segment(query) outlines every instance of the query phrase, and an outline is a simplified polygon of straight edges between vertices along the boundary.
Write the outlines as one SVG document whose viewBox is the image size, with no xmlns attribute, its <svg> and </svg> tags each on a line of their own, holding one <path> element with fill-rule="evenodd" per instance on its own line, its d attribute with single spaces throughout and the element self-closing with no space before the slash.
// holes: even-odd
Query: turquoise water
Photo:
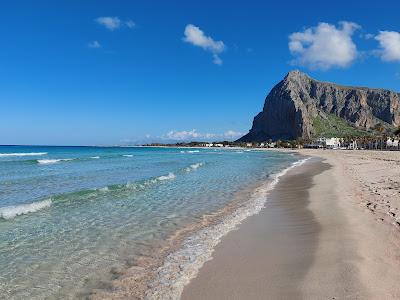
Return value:
<svg viewBox="0 0 400 300">
<path fill-rule="evenodd" d="M 126 148 L 112 147 L 44 147 L 0 146 L 0 296 L 9 299 L 77 298 L 85 296 L 91 289 L 106 288 L 115 277 L 115 271 L 127 268 L 139 257 L 155 255 L 177 231 L 201 221 L 203 216 L 220 210 L 235 201 L 246 201 L 237 196 L 240 191 L 266 180 L 299 159 L 289 154 L 228 149 L 151 148 L 139 147 Z"/>
</svg>

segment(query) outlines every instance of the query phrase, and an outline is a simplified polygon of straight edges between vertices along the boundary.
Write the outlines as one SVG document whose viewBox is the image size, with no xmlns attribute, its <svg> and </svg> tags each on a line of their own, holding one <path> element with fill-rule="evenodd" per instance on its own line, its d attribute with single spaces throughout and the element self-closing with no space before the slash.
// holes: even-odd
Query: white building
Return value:
<svg viewBox="0 0 400 300">
<path fill-rule="evenodd" d="M 397 139 L 388 138 L 386 143 L 387 145 L 387 147 L 396 147 L 396 149 L 399 145 L 399 140 Z"/>
<path fill-rule="evenodd" d="M 335 138 L 328 138 L 325 140 L 325 144 L 327 148 L 334 149 L 338 149 L 340 148 L 342 143 L 341 144 L 341 139 L 339 138 L 333 137 Z"/>
<path fill-rule="evenodd" d="M 338 149 L 341 147 L 342 143 L 342 139 L 340 138 L 333 137 L 331 138 L 320 138 L 317 140 L 317 144 L 327 148 L 330 149 Z"/>
</svg>

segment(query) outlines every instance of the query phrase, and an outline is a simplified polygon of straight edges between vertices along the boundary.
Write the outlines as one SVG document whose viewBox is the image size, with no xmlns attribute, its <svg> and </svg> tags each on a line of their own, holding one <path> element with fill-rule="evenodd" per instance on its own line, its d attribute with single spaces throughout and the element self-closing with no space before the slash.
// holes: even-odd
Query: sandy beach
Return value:
<svg viewBox="0 0 400 300">
<path fill-rule="evenodd" d="M 230 232 L 215 249 L 212 260 L 205 263 L 198 275 L 184 289 L 181 299 L 400 299 L 400 259 L 400 237 L 397 213 L 400 202 L 400 153 L 396 152 L 306 150 L 299 150 L 301 154 L 313 157 L 307 163 L 290 171 L 280 181 L 268 197 L 266 206 L 260 213 L 245 220 L 236 231 Z"/>
</svg>

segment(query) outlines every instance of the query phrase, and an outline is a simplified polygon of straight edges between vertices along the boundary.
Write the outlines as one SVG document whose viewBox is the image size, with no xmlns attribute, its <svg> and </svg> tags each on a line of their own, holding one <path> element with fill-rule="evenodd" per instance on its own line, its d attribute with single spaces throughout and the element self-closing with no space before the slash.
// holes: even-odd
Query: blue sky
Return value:
<svg viewBox="0 0 400 300">
<path fill-rule="evenodd" d="M 366 4 L 360 1 L 336 1 L 327 6 L 320 1 L 303 1 L 296 3 L 275 0 L 271 5 L 263 1 L 157 1 L 7 1 L 3 1 L 0 13 L 1 25 L 0 70 L 0 144 L 39 144 L 72 145 L 113 144 L 175 139 L 232 139 L 251 128 L 252 117 L 261 110 L 266 94 L 290 69 L 299 69 L 318 79 L 336 82 L 341 84 L 380 87 L 400 91 L 400 22 L 398 16 L 400 4 L 395 1 L 382 1 Z"/>
</svg>

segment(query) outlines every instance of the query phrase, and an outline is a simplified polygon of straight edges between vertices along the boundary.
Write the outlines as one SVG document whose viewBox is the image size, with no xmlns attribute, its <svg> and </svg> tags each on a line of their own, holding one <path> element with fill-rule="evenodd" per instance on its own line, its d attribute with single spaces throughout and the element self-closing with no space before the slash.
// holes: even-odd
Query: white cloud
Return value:
<svg viewBox="0 0 400 300">
<path fill-rule="evenodd" d="M 185 37 L 184 36 L 184 41 L 188 42 L 196 46 L 199 46 L 206 50 L 209 50 L 214 53 L 220 53 L 224 51 L 225 47 L 224 43 L 221 41 L 215 41 L 210 37 L 205 36 L 204 32 L 198 27 L 195 26 L 191 24 L 188 24 L 185 29 L 184 33 Z"/>
<path fill-rule="evenodd" d="M 319 69 L 326 70 L 335 67 L 343 68 L 349 66 L 356 58 L 358 53 L 356 46 L 352 40 L 352 36 L 355 30 L 361 28 L 358 24 L 350 22 L 340 22 L 338 27 L 328 23 L 319 23 L 317 27 L 306 28 L 305 31 L 292 33 L 289 37 L 289 49 L 294 58 L 293 63 L 315 69 Z"/>
<path fill-rule="evenodd" d="M 391 31 L 380 31 L 380 33 L 374 38 L 379 42 L 380 50 L 379 49 L 378 52 L 382 60 L 387 61 L 400 61 L 400 34 L 399 32 Z"/>
<path fill-rule="evenodd" d="M 207 51 L 211 52 L 213 55 L 213 63 L 219 65 L 223 63 L 221 59 L 218 54 L 219 54 L 226 50 L 226 47 L 223 41 L 216 41 L 210 37 L 205 35 L 203 31 L 198 27 L 192 24 L 188 24 L 185 28 L 183 40 L 191 44 L 202 48 Z"/>
<path fill-rule="evenodd" d="M 211 138 L 215 137 L 215 135 L 210 133 L 200 133 L 195 130 L 197 129 L 193 129 L 190 131 L 172 131 L 168 132 L 165 136 L 167 139 L 178 140 L 189 140 L 199 138 L 203 139 L 204 138 Z"/>
<path fill-rule="evenodd" d="M 230 130 L 226 131 L 223 135 L 225 136 L 223 137 L 232 138 L 238 138 L 244 135 L 245 133 L 232 130 Z"/>
<path fill-rule="evenodd" d="M 100 17 L 94 20 L 99 24 L 102 25 L 108 29 L 112 31 L 116 29 L 120 28 L 121 24 L 121 20 L 117 17 Z"/>
<path fill-rule="evenodd" d="M 121 21 L 121 19 L 117 17 L 98 17 L 100 18 L 96 18 L 95 21 L 96 22 L 101 25 L 112 31 L 120 28 L 124 26 L 125 26 L 131 29 L 135 27 L 137 25 L 133 21 L 129 19 L 125 21 Z"/>
<path fill-rule="evenodd" d="M 375 35 L 368 33 L 367 34 L 361 35 L 361 37 L 367 40 L 369 40 L 375 37 L 373 36 Z"/>
<path fill-rule="evenodd" d="M 213 63 L 217 65 L 222 65 L 223 63 L 222 59 L 216 54 L 213 54 Z"/>
<path fill-rule="evenodd" d="M 191 130 L 189 131 L 171 131 L 164 135 L 163 138 L 164 139 L 180 141 L 206 140 L 227 139 L 234 139 L 238 138 L 243 135 L 244 135 L 244 133 L 231 130 L 229 130 L 223 133 L 205 133 L 197 132 L 196 128 Z"/>
<path fill-rule="evenodd" d="M 136 26 L 135 22 L 134 22 L 131 20 L 127 20 L 125 23 L 125 25 L 129 28 L 134 28 Z"/>
<path fill-rule="evenodd" d="M 100 48 L 102 47 L 100 43 L 99 42 L 95 40 L 96 41 L 92 41 L 88 43 L 88 47 L 91 48 Z"/>
</svg>

